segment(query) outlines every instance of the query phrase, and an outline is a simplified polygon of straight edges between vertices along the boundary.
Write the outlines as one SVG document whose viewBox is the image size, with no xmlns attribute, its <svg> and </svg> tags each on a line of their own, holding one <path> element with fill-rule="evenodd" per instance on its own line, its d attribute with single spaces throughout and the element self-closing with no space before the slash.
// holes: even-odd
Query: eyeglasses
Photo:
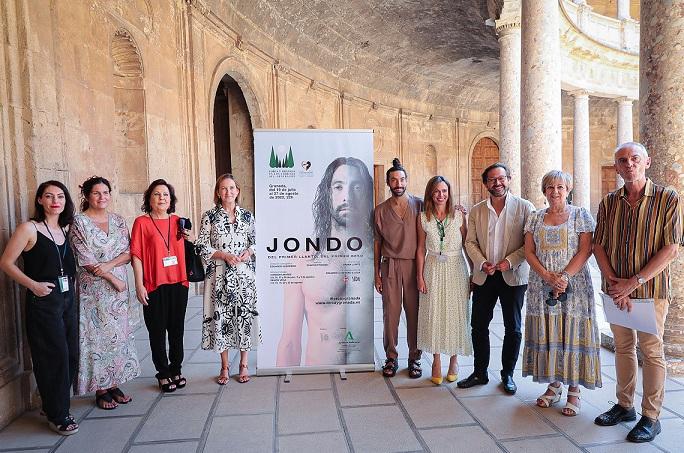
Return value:
<svg viewBox="0 0 684 453">
<path fill-rule="evenodd" d="M 497 182 L 502 183 L 508 179 L 508 176 L 499 176 L 501 177 L 493 178 L 487 178 L 487 183 L 492 183 Z"/>
<path fill-rule="evenodd" d="M 558 302 L 563 302 L 567 301 L 568 294 L 572 293 L 572 287 L 568 284 L 565 291 L 559 294 L 555 298 L 552 290 L 548 286 L 544 285 L 544 290 L 549 290 L 548 297 L 545 302 L 550 307 L 556 306 Z"/>
</svg>

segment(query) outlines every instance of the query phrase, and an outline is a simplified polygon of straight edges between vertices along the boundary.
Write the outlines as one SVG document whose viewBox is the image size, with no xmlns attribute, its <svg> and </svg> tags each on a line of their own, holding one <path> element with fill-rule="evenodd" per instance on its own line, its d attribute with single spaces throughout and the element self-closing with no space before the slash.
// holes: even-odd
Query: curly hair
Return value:
<svg viewBox="0 0 684 453">
<path fill-rule="evenodd" d="M 351 157 L 339 157 L 331 162 L 326 169 L 320 183 L 317 188 L 312 206 L 312 210 L 314 221 L 314 229 L 315 237 L 319 238 L 323 244 L 330 235 L 332 224 L 332 178 L 335 171 L 342 165 L 348 165 L 357 169 L 361 177 L 363 186 L 362 191 L 361 203 L 364 203 L 363 212 L 367 213 L 367 225 L 364 226 L 368 233 L 372 232 L 373 186 L 372 178 L 366 166 L 361 160 Z"/>
<path fill-rule="evenodd" d="M 88 198 L 94 186 L 98 184 L 105 184 L 111 193 L 112 188 L 110 182 L 106 178 L 98 176 L 93 176 L 83 182 L 83 184 L 79 186 L 81 199 L 80 205 L 80 209 L 82 212 L 87 210 L 90 206 L 88 200 Z"/>
</svg>

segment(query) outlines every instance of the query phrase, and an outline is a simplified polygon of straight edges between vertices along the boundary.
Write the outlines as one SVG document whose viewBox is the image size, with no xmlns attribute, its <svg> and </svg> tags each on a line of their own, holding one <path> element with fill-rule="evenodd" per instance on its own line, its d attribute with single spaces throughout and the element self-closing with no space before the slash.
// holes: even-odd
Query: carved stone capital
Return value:
<svg viewBox="0 0 684 453">
<path fill-rule="evenodd" d="M 614 100 L 620 105 L 629 105 L 630 107 L 633 106 L 634 99 L 632 99 L 628 97 L 619 97 Z"/>
<path fill-rule="evenodd" d="M 589 91 L 583 89 L 579 89 L 577 90 L 569 91 L 568 94 L 574 98 L 587 97 L 589 96 Z"/>
<path fill-rule="evenodd" d="M 501 37 L 505 36 L 509 34 L 521 34 L 521 22 L 519 18 L 512 20 L 500 21 L 496 21 L 496 25 L 495 29 L 498 36 Z"/>
<path fill-rule="evenodd" d="M 273 65 L 273 69 L 279 74 L 288 74 L 290 73 L 290 69 L 285 65 L 278 61 L 276 61 Z"/>
<path fill-rule="evenodd" d="M 206 16 L 210 13 L 210 9 L 203 0 L 185 0 L 186 4 L 198 10 L 202 15 Z"/>
</svg>

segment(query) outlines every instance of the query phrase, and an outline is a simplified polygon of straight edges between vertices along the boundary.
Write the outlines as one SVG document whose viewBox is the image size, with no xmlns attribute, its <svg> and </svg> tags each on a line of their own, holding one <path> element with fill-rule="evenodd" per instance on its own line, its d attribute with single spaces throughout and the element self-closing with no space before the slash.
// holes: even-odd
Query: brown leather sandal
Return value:
<svg viewBox="0 0 684 453">
<path fill-rule="evenodd" d="M 229 370 L 229 366 L 225 367 L 221 367 L 221 370 L 218 378 L 217 379 L 217 383 L 220 385 L 225 385 L 228 383 L 229 379 L 229 375 L 228 370 Z"/>
<path fill-rule="evenodd" d="M 240 363 L 239 366 L 240 373 L 238 377 L 238 382 L 241 383 L 246 383 L 250 381 L 249 370 L 248 364 Z M 246 374 L 242 374 L 243 369 L 244 370 L 248 370 Z"/>
<path fill-rule="evenodd" d="M 395 376 L 398 369 L 398 367 L 397 360 L 393 358 L 387 358 L 384 365 L 382 369 L 382 373 L 384 377 L 393 377 Z"/>
</svg>

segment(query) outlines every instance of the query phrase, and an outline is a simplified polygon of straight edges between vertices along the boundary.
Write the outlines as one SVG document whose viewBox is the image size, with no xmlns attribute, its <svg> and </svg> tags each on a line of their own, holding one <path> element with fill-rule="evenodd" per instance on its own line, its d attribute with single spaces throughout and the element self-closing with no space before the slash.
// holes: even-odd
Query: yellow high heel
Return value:
<svg viewBox="0 0 684 453">
<path fill-rule="evenodd" d="M 443 381 L 443 379 L 440 375 L 440 377 L 431 377 L 431 382 L 436 385 L 441 385 Z"/>
<path fill-rule="evenodd" d="M 456 374 L 447 374 L 446 379 L 447 381 L 451 383 L 455 382 L 458 378 L 458 373 L 454 373 Z"/>
</svg>

